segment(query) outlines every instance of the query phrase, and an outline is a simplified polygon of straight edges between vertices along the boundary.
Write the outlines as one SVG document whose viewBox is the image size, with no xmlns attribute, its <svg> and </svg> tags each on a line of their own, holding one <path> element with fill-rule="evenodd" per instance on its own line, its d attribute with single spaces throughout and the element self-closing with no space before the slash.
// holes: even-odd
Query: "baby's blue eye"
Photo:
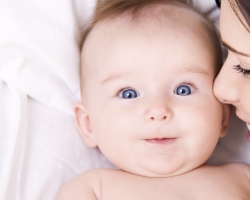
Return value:
<svg viewBox="0 0 250 200">
<path fill-rule="evenodd" d="M 190 87 L 186 85 L 182 85 L 180 86 L 175 90 L 175 94 L 183 96 L 190 95 L 191 93 L 192 92 Z"/>
<path fill-rule="evenodd" d="M 128 89 L 124 90 L 120 93 L 121 97 L 125 99 L 129 99 L 136 98 L 138 95 L 136 91 L 132 89 Z"/>
</svg>

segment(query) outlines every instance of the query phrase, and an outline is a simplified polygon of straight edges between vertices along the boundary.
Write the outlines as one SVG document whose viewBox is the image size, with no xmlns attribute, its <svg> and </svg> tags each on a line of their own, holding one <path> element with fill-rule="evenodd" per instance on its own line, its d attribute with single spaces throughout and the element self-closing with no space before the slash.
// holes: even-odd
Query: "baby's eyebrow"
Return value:
<svg viewBox="0 0 250 200">
<path fill-rule="evenodd" d="M 176 71 L 183 72 L 188 72 L 195 73 L 199 74 L 206 75 L 210 76 L 210 74 L 206 71 L 198 67 L 183 67 L 185 68 L 181 68 Z"/>
<path fill-rule="evenodd" d="M 104 84 L 117 79 L 126 78 L 132 75 L 134 75 L 134 73 L 128 72 L 121 72 L 123 73 L 113 74 L 109 76 L 100 82 L 103 84 Z M 178 71 L 181 72 L 187 72 L 196 73 L 204 75 L 209 75 L 207 76 L 211 75 L 206 71 L 198 67 L 185 67 L 183 68 L 177 69 L 177 73 Z"/>
<path fill-rule="evenodd" d="M 123 73 L 114 74 L 110 75 L 107 79 L 106 77 L 103 81 L 100 82 L 102 83 L 106 83 L 114 80 L 128 77 L 128 76 L 132 74 L 129 72 L 121 72 Z"/>
</svg>

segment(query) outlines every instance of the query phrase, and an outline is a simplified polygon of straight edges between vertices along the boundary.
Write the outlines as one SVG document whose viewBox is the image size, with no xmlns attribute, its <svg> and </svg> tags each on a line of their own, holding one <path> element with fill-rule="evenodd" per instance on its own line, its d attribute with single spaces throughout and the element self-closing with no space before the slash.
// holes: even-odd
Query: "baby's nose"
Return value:
<svg viewBox="0 0 250 200">
<path fill-rule="evenodd" d="M 154 116 L 156 115 L 150 117 L 151 122 L 152 121 L 157 120 L 163 121 L 167 119 L 167 116 L 165 115 Z"/>
<path fill-rule="evenodd" d="M 145 114 L 145 118 L 149 121 L 153 122 L 153 121 L 157 122 L 155 121 L 168 121 L 172 116 L 172 111 L 166 106 L 163 105 L 159 106 L 155 106 L 148 109 Z"/>
</svg>

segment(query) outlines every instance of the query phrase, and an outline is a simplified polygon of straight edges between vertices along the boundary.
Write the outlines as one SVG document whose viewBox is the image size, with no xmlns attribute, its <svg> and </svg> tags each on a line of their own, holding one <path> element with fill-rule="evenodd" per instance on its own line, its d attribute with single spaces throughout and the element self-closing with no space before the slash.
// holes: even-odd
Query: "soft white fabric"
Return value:
<svg viewBox="0 0 250 200">
<path fill-rule="evenodd" d="M 23 91 L 1 82 L 1 89 L 0 93 L 1 99 L 0 111 L 5 114 L 1 116 L 1 123 L 0 146 L 1 157 L 0 158 L 0 168 L 1 176 L 0 183 L 0 200 L 34 200 L 53 199 L 62 184 L 76 175 L 88 169 L 100 167 L 110 167 L 105 158 L 96 150 L 88 148 L 83 142 L 76 130 L 73 120 L 71 116 L 45 106 L 37 101 L 28 97 Z"/>
<path fill-rule="evenodd" d="M 79 81 L 78 77 L 79 55 L 81 39 L 81 33 L 85 28 L 87 19 L 93 11 L 96 0 L 73 1 L 67 0 L 35 0 L 15 1 L 4 0 L 0 2 L 0 200 L 53 200 L 62 184 L 83 171 L 98 167 L 112 167 L 97 149 L 91 149 L 85 146 L 74 125 L 72 108 L 74 102 L 79 100 Z"/>
<path fill-rule="evenodd" d="M 99 167 L 113 167 L 110 163 L 105 159 L 97 149 L 91 149 L 86 146 L 76 130 L 73 120 L 72 106 L 74 102 L 80 99 L 78 71 L 81 39 L 81 33 L 85 30 L 94 7 L 96 0 L 22 0 L 0 0 L 0 7 L 0 200 L 52 200 L 60 187 L 72 177 L 88 169 Z M 249 147 L 245 139 L 245 125 L 235 118 L 231 126 L 230 133 L 226 138 L 221 140 L 210 162 L 216 164 L 225 163 L 229 161 L 244 161 L 250 163 L 249 152 Z M 196 4 L 204 11 L 212 10 L 210 17 L 217 20 L 217 27 L 219 13 L 218 9 L 212 9 L 216 6 L 213 0 L 195 0 Z"/>
<path fill-rule="evenodd" d="M 66 0 L 55 0 L 51 1 L 47 0 L 39 1 L 30 0 L 22 1 L 7 1 L 1 1 L 0 12 L 0 22 L 1 26 L 0 37 L 0 43 L 1 47 L 0 52 L 0 78 L 4 81 L 20 89 L 31 97 L 47 106 L 51 107 L 68 114 L 72 115 L 72 103 L 77 100 L 77 96 L 79 97 L 78 77 L 79 51 L 79 44 L 81 40 L 80 34 L 74 12 L 73 2 Z"/>
</svg>

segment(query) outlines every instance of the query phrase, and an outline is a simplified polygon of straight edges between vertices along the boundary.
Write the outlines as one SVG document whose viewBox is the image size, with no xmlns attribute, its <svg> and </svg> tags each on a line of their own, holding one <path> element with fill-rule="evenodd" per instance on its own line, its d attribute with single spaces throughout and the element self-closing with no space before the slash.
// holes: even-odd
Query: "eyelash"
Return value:
<svg viewBox="0 0 250 200">
<path fill-rule="evenodd" d="M 115 96 L 119 95 L 122 91 L 127 89 L 131 89 L 133 87 L 127 86 L 125 87 L 123 87 L 117 91 Z"/>
<path fill-rule="evenodd" d="M 183 85 L 187 85 L 192 87 L 196 90 L 198 90 L 197 86 L 193 83 L 191 82 L 182 82 L 179 86 Z"/>
<path fill-rule="evenodd" d="M 247 76 L 250 75 L 250 70 L 244 69 L 239 65 L 235 65 L 234 67 L 233 65 L 233 69 L 235 69 L 239 74 L 240 72 L 243 76 Z"/>
</svg>

